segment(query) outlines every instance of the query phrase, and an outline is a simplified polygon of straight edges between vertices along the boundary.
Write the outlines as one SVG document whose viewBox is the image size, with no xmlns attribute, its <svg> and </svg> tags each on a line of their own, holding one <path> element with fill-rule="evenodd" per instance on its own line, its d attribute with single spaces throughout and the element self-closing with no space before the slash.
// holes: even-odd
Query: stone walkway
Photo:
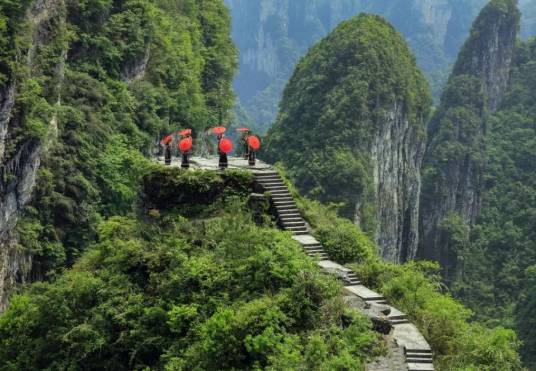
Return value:
<svg viewBox="0 0 536 371">
<path fill-rule="evenodd" d="M 407 320 L 406 315 L 388 304 L 384 297 L 362 285 L 356 274 L 349 269 L 337 263 L 330 260 L 321 243 L 312 236 L 310 228 L 301 215 L 289 190 L 276 170 L 271 166 L 259 160 L 254 167 L 249 166 L 246 159 L 231 157 L 229 161 L 229 168 L 242 169 L 252 171 L 256 177 L 256 181 L 268 192 L 276 209 L 281 227 L 293 233 L 293 238 L 302 245 L 306 254 L 315 259 L 319 267 L 328 273 L 333 275 L 342 281 L 346 294 L 345 298 L 349 306 L 359 309 L 372 319 L 373 323 L 391 327 L 390 333 L 386 337 L 388 341 L 388 356 L 379 358 L 365 367 L 369 371 L 397 371 L 401 370 L 416 371 L 434 371 L 431 348 L 417 328 Z M 209 170 L 218 170 L 218 156 L 207 158 L 195 157 L 191 159 L 191 167 Z M 171 166 L 180 166 L 180 161 L 174 160 Z"/>
</svg>

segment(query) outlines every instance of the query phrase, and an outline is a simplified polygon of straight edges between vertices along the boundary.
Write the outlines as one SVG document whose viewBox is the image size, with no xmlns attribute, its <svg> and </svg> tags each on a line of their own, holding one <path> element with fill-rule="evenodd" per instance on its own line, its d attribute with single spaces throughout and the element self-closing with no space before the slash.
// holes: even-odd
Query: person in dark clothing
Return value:
<svg viewBox="0 0 536 371">
<path fill-rule="evenodd" d="M 165 165 L 171 165 L 172 153 L 171 148 L 171 144 L 166 144 L 165 147 L 164 151 L 165 153 Z"/>
</svg>

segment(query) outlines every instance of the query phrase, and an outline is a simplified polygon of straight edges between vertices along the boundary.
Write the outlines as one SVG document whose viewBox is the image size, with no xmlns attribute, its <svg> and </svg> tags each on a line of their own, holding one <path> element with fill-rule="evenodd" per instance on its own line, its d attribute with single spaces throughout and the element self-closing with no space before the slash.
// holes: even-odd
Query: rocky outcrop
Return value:
<svg viewBox="0 0 536 371">
<path fill-rule="evenodd" d="M 27 280 L 31 270 L 31 256 L 28 252 L 22 251 L 18 243 L 17 234 L 14 230 L 21 212 L 30 200 L 40 164 L 43 151 L 43 141 L 32 138 L 20 142 L 12 153 L 8 157 L 4 156 L 0 157 L 0 311 L 6 306 L 12 288 L 18 283 L 22 283 Z M 32 42 L 24 59 L 33 75 L 24 77 L 42 76 L 45 72 L 34 65 L 34 61 L 46 45 L 54 41 L 53 30 L 64 23 L 64 0 L 37 0 L 28 11 L 26 16 L 31 26 Z M 12 75 L 12 79 L 6 91 L 0 99 L 0 137 L 2 144 L 11 137 L 16 128 L 21 125 L 24 119 L 23 113 L 11 111 L 16 101 L 16 81 L 18 77 Z M 63 74 L 63 62 L 52 69 L 51 83 L 57 84 Z M 52 116 L 49 120 L 51 129 L 56 130 L 55 126 L 56 118 Z M 58 95 L 58 86 L 53 86 L 48 89 Z M 59 95 L 47 99 L 59 102 Z M 3 144 L 0 149 L 5 150 Z"/>
<path fill-rule="evenodd" d="M 475 21 L 469 38 L 461 50 L 457 61 L 453 69 L 452 76 L 469 75 L 481 78 L 484 84 L 484 91 L 486 98 L 486 104 L 490 113 L 495 112 L 498 108 L 508 84 L 514 53 L 515 45 L 519 31 L 520 13 L 517 7 L 517 1 L 509 0 L 492 0 L 482 11 Z"/>
<path fill-rule="evenodd" d="M 416 257 L 418 244 L 418 229 L 419 197 L 421 185 L 420 169 L 424 152 L 424 143 L 415 126 L 411 124 L 408 118 L 402 110 L 402 104 L 395 104 L 385 121 L 378 129 L 372 142 L 371 153 L 378 226 L 376 230 L 376 240 L 381 249 L 381 255 L 385 260 L 393 262 L 404 262 Z"/>
<path fill-rule="evenodd" d="M 8 130 L 8 126 L 12 109 L 14 104 L 15 84 L 14 82 L 10 82 L 7 86 L 0 90 L 0 164 L 2 161 L 4 156 L 5 148 L 5 142 Z"/>
<path fill-rule="evenodd" d="M 429 125 L 428 147 L 423 168 L 423 190 L 421 198 L 421 227 L 420 256 L 441 262 L 445 276 L 449 280 L 461 273 L 458 258 L 466 247 L 470 227 L 476 222 L 481 210 L 484 171 L 486 166 L 485 144 L 486 130 L 485 122 L 487 113 L 493 112 L 499 107 L 504 92 L 508 84 L 518 30 L 520 15 L 516 5 L 517 0 L 492 0 L 482 11 L 473 26 L 470 37 L 462 49 L 442 98 L 441 105 Z"/>
</svg>

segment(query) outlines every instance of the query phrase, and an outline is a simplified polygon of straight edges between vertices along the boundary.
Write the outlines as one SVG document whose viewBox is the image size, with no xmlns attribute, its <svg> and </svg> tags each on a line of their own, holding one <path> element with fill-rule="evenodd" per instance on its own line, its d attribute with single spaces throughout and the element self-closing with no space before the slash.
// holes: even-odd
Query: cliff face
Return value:
<svg viewBox="0 0 536 371">
<path fill-rule="evenodd" d="M 17 96 L 25 93 L 23 86 L 29 79 L 48 78 L 49 83 L 44 83 L 41 88 L 51 93 L 50 100 L 58 100 L 60 75 L 63 75 L 63 64 L 59 63 L 50 70 L 46 70 L 40 64 L 51 45 L 58 42 L 57 38 L 65 23 L 65 5 L 62 0 L 39 0 L 26 10 L 21 21 L 26 27 L 13 31 L 12 38 L 20 37 L 20 32 L 29 35 L 29 44 L 14 47 L 20 47 L 14 57 L 13 63 L 21 63 L 26 66 L 23 72 L 11 72 L 6 86 L 0 94 L 0 261 L 0 311 L 5 307 L 11 288 L 17 283 L 25 282 L 28 278 L 31 270 L 31 256 L 18 246 L 18 234 L 13 231 L 21 212 L 30 200 L 35 183 L 43 149 L 42 142 L 30 136 L 24 137 L 21 133 L 25 127 L 24 122 L 33 108 Z M 49 123 L 54 121 L 54 114 L 49 111 L 49 115 L 41 118 Z"/>
<path fill-rule="evenodd" d="M 0 228 L 0 310 L 4 307 L 13 286 L 28 279 L 45 279 L 55 272 L 71 265 L 94 240 L 96 224 L 103 218 L 131 211 L 137 197 L 137 183 L 146 160 L 141 153 L 154 146 L 154 139 L 185 126 L 202 132 L 233 106 L 232 80 L 236 64 L 236 51 L 230 36 L 230 20 L 223 0 L 196 1 L 184 7 L 166 0 L 144 1 L 102 1 L 24 0 L 3 2 L 0 8 Z"/>
<path fill-rule="evenodd" d="M 362 12 L 378 14 L 384 17 L 401 32 L 417 57 L 417 62 L 432 83 L 434 95 L 438 96 L 446 79 L 446 71 L 453 62 L 460 47 L 467 36 L 471 23 L 487 0 L 467 0 L 463 2 L 452 0 L 293 0 L 225 0 L 231 10 L 233 18 L 233 37 L 240 50 L 240 71 L 235 81 L 235 88 L 245 109 L 261 126 L 268 127 L 275 121 L 278 105 L 283 89 L 300 57 L 306 53 L 308 48 L 328 33 L 342 21 Z"/>
<path fill-rule="evenodd" d="M 425 125 L 430 105 L 428 87 L 403 39 L 387 22 L 376 16 L 362 15 L 343 23 L 314 47 L 300 62 L 285 91 L 278 120 L 268 135 L 266 156 L 273 161 L 280 160 L 288 167 L 290 174 L 301 190 L 322 201 L 343 203 L 341 212 L 348 217 L 353 217 L 360 226 L 376 239 L 386 260 L 400 262 L 414 258 L 417 250 L 419 194 L 421 182 L 419 172 L 423 154 Z"/>
<path fill-rule="evenodd" d="M 520 13 L 517 7 L 517 1 L 491 1 L 489 5 L 485 7 L 475 21 L 469 38 L 461 49 L 458 59 L 453 69 L 452 76 L 467 75 L 478 77 L 483 80 L 486 97 L 486 104 L 490 114 L 497 110 L 508 84 L 516 41 L 519 31 Z"/>
<path fill-rule="evenodd" d="M 416 127 L 403 111 L 402 102 L 396 102 L 375 133 L 371 146 L 371 155 L 377 217 L 376 241 L 381 248 L 381 254 L 385 260 L 392 262 L 404 262 L 416 257 L 418 243 L 418 227 L 419 197 L 421 186 L 420 169 L 424 151 L 424 142 Z"/>
<path fill-rule="evenodd" d="M 483 175 L 486 165 L 485 145 L 486 131 L 485 119 L 487 113 L 492 113 L 498 108 L 508 83 L 519 25 L 520 15 L 514 0 L 493 0 L 484 8 L 474 24 L 470 37 L 462 49 L 448 84 L 442 97 L 441 105 L 430 124 L 427 152 L 423 169 L 423 183 L 421 219 L 421 243 L 420 250 L 423 257 L 440 261 L 449 280 L 459 273 L 458 259 L 467 245 L 470 226 L 474 224 L 480 214 L 483 183 Z"/>
</svg>

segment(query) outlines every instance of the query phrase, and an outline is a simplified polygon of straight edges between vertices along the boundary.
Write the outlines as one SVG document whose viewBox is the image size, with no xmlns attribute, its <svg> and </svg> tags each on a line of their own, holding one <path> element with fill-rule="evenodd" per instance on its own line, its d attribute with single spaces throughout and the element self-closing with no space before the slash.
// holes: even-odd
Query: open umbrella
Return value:
<svg viewBox="0 0 536 371">
<path fill-rule="evenodd" d="M 181 131 L 180 130 L 179 135 L 182 137 L 190 136 L 192 134 L 192 130 L 190 129 L 185 129 Z"/>
<path fill-rule="evenodd" d="M 187 138 L 185 138 L 180 141 L 178 145 L 179 149 L 182 153 L 186 153 L 190 151 L 192 149 L 193 141 L 191 137 Z"/>
<path fill-rule="evenodd" d="M 168 145 L 173 141 L 173 137 L 172 135 L 168 135 L 164 137 L 161 142 L 162 145 Z"/>
<path fill-rule="evenodd" d="M 252 151 L 257 151 L 260 149 L 261 145 L 259 138 L 253 135 L 254 136 L 249 136 L 247 139 L 248 145 Z"/>
<path fill-rule="evenodd" d="M 232 141 L 226 138 L 222 138 L 219 143 L 219 148 L 220 152 L 227 154 L 231 152 L 233 149 L 233 145 Z"/>
<path fill-rule="evenodd" d="M 212 128 L 212 132 L 217 135 L 221 135 L 225 133 L 227 129 L 226 128 L 222 126 L 220 126 Z"/>
</svg>

